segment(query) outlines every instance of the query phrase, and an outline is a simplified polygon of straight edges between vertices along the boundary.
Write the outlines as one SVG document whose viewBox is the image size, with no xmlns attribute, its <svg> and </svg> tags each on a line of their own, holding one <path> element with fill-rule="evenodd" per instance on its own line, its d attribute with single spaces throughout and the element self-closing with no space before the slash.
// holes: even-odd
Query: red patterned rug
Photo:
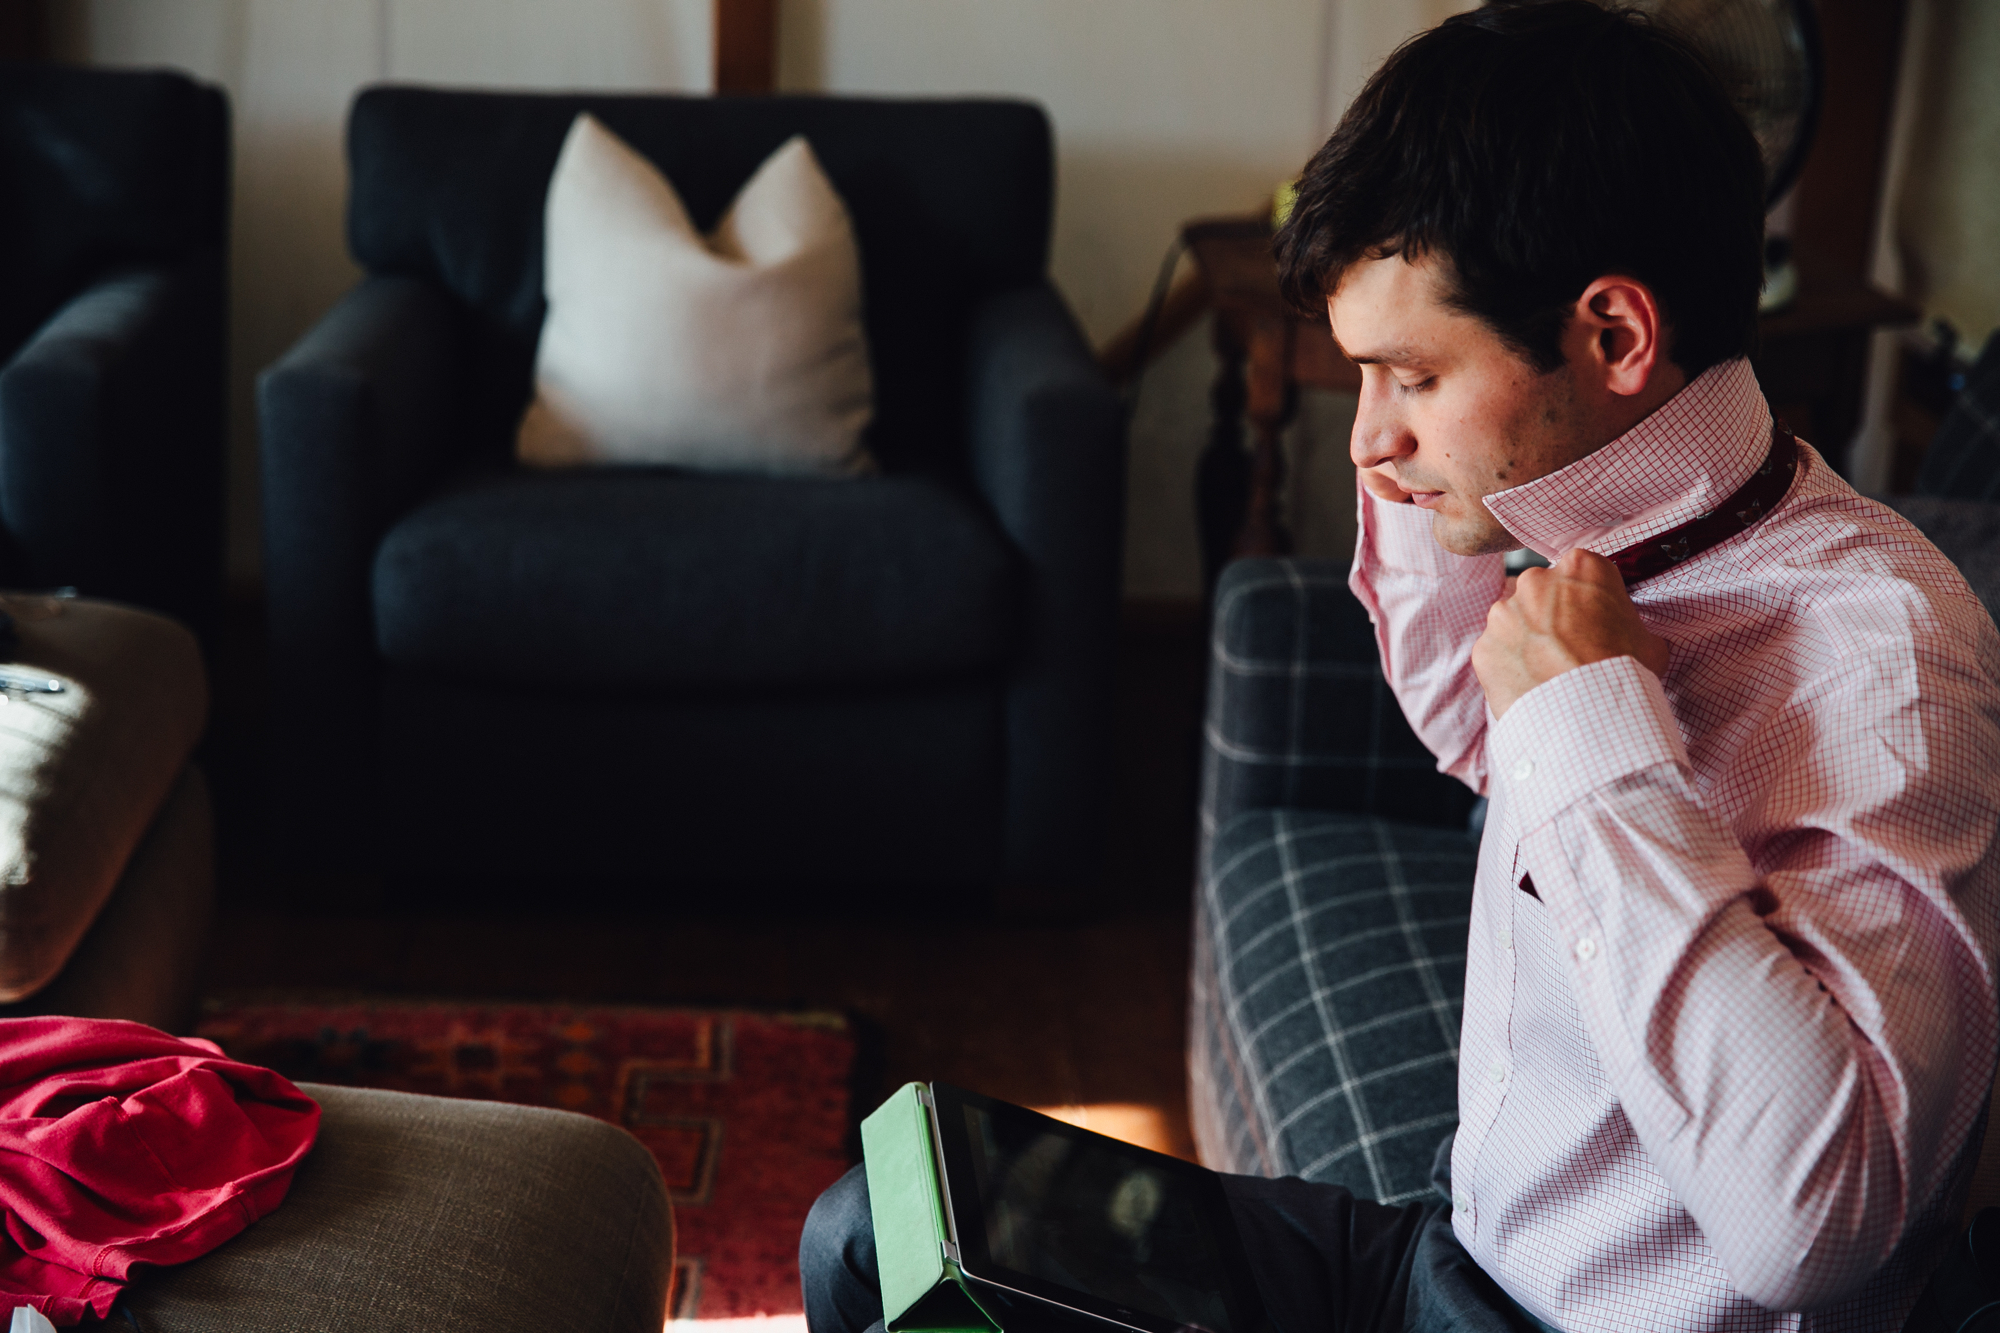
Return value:
<svg viewBox="0 0 2000 1333">
<path fill-rule="evenodd" d="M 766 1014 L 747 1011 L 422 1002 L 275 1003 L 222 1001 L 209 1003 L 198 1031 L 235 1057 L 301 1080 L 557 1107 L 594 1116 L 625 1128 L 653 1151 L 673 1198 L 677 1235 L 674 1319 L 726 1319 L 800 1312 L 796 1247 L 811 1202 L 845 1170 L 854 1039 L 841 1016 L 821 1013 Z"/>
</svg>

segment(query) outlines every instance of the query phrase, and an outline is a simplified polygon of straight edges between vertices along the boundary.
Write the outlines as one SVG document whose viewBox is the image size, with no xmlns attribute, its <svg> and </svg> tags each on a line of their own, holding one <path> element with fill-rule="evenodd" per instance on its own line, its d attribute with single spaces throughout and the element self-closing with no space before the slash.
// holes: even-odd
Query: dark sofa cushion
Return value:
<svg viewBox="0 0 2000 1333">
<path fill-rule="evenodd" d="M 864 902 L 949 900 L 959 908 L 976 909 L 1002 865 L 1003 692 L 982 679 L 911 685 L 748 692 L 661 692 L 640 698 L 573 690 L 443 682 L 392 669 L 384 675 L 382 744 L 385 815 L 370 832 L 382 837 L 386 863 L 417 899 L 443 906 L 463 892 L 482 904 L 519 892 L 522 902 L 546 902 L 552 873 L 571 895 L 591 894 L 595 905 L 656 910 L 665 901 L 714 906 L 722 886 L 753 892 L 735 905 L 842 913 L 867 911 Z"/>
<path fill-rule="evenodd" d="M 227 223 L 229 158 L 227 102 L 220 91 L 171 72 L 114 70 L 0 62 L 0 183 L 6 206 L 0 209 L 0 359 L 10 354 L 66 300 L 113 265 L 172 264 L 195 250 L 222 245 Z"/>
<path fill-rule="evenodd" d="M 578 684 L 605 687 L 716 685 L 735 687 L 925 679 L 995 667 L 1015 634 L 1017 578 L 1010 549 L 978 502 L 947 484 L 917 476 L 827 480 L 699 475 L 668 470 L 589 469 L 571 473 L 510 472 L 466 481 L 419 508 L 391 529 L 378 551 L 373 573 L 377 644 L 388 662 L 471 681 Z"/>
<path fill-rule="evenodd" d="M 1457 1059 L 1477 840 L 1463 833 L 1354 815 L 1278 809 L 1245 811 L 1219 829 L 1197 907 L 1190 1050 L 1191 1103 L 1203 1162 L 1221 1171 L 1339 1183 L 1361 1197 L 1399 1204 L 1427 1196 L 1437 1145 L 1457 1124 Z"/>
<path fill-rule="evenodd" d="M 804 134 L 851 213 L 862 258 L 865 317 L 876 384 L 877 413 L 867 443 L 890 470 L 960 459 L 963 368 L 970 309 L 986 295 L 1039 281 L 1046 269 L 1053 184 L 1051 135 L 1045 115 L 1033 105 L 1000 101 L 901 101 L 806 97 L 738 98 L 492 93 L 384 87 L 366 90 L 356 99 L 349 125 L 351 250 L 369 271 L 424 277 L 439 283 L 470 311 L 478 346 L 470 361 L 480 378 L 468 400 L 481 415 L 467 423 L 475 445 L 504 448 L 529 398 L 532 358 L 543 315 L 543 220 L 546 189 L 564 136 L 578 111 L 588 110 L 668 175 L 695 224 L 706 231 L 766 157 L 793 134 Z"/>
</svg>

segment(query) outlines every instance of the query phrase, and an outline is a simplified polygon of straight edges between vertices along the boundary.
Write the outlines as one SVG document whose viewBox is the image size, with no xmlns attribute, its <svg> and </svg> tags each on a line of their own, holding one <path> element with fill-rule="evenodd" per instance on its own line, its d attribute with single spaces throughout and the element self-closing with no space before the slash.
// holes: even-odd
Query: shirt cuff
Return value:
<svg viewBox="0 0 2000 1333">
<path fill-rule="evenodd" d="M 1687 769 L 1687 754 L 1658 677 L 1631 656 L 1620 656 L 1567 671 L 1525 693 L 1489 730 L 1490 771 L 1507 786 L 1509 806 L 1523 837 L 1591 793 L 1627 775 L 1668 762 Z"/>
</svg>

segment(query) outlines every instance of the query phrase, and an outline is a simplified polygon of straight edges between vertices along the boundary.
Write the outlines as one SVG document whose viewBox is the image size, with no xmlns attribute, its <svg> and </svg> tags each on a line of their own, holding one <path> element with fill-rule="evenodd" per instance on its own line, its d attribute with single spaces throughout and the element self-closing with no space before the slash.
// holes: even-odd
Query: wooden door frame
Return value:
<svg viewBox="0 0 2000 1333">
<path fill-rule="evenodd" d="M 717 95 L 767 95 L 775 91 L 777 52 L 778 0 L 714 0 L 714 90 Z"/>
</svg>

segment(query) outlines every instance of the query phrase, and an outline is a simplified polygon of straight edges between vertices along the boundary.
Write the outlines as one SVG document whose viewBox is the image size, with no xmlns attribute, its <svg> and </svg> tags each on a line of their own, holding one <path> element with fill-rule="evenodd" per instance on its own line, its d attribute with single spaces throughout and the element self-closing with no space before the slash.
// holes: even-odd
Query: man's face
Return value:
<svg viewBox="0 0 2000 1333">
<path fill-rule="evenodd" d="M 1333 333 L 1344 351 L 1362 367 L 1363 382 L 1350 449 L 1357 468 L 1372 470 L 1375 494 L 1386 494 L 1385 478 L 1431 513 L 1434 537 L 1446 549 L 1462 555 L 1502 552 L 1520 545 L 1483 505 L 1483 497 L 1553 473 L 1601 445 L 1577 401 L 1575 380 L 1568 364 L 1545 375 L 1508 347 L 1482 321 L 1444 305 L 1437 261 L 1428 256 L 1412 264 L 1400 257 L 1360 261 L 1346 269 L 1328 304 Z"/>
</svg>

